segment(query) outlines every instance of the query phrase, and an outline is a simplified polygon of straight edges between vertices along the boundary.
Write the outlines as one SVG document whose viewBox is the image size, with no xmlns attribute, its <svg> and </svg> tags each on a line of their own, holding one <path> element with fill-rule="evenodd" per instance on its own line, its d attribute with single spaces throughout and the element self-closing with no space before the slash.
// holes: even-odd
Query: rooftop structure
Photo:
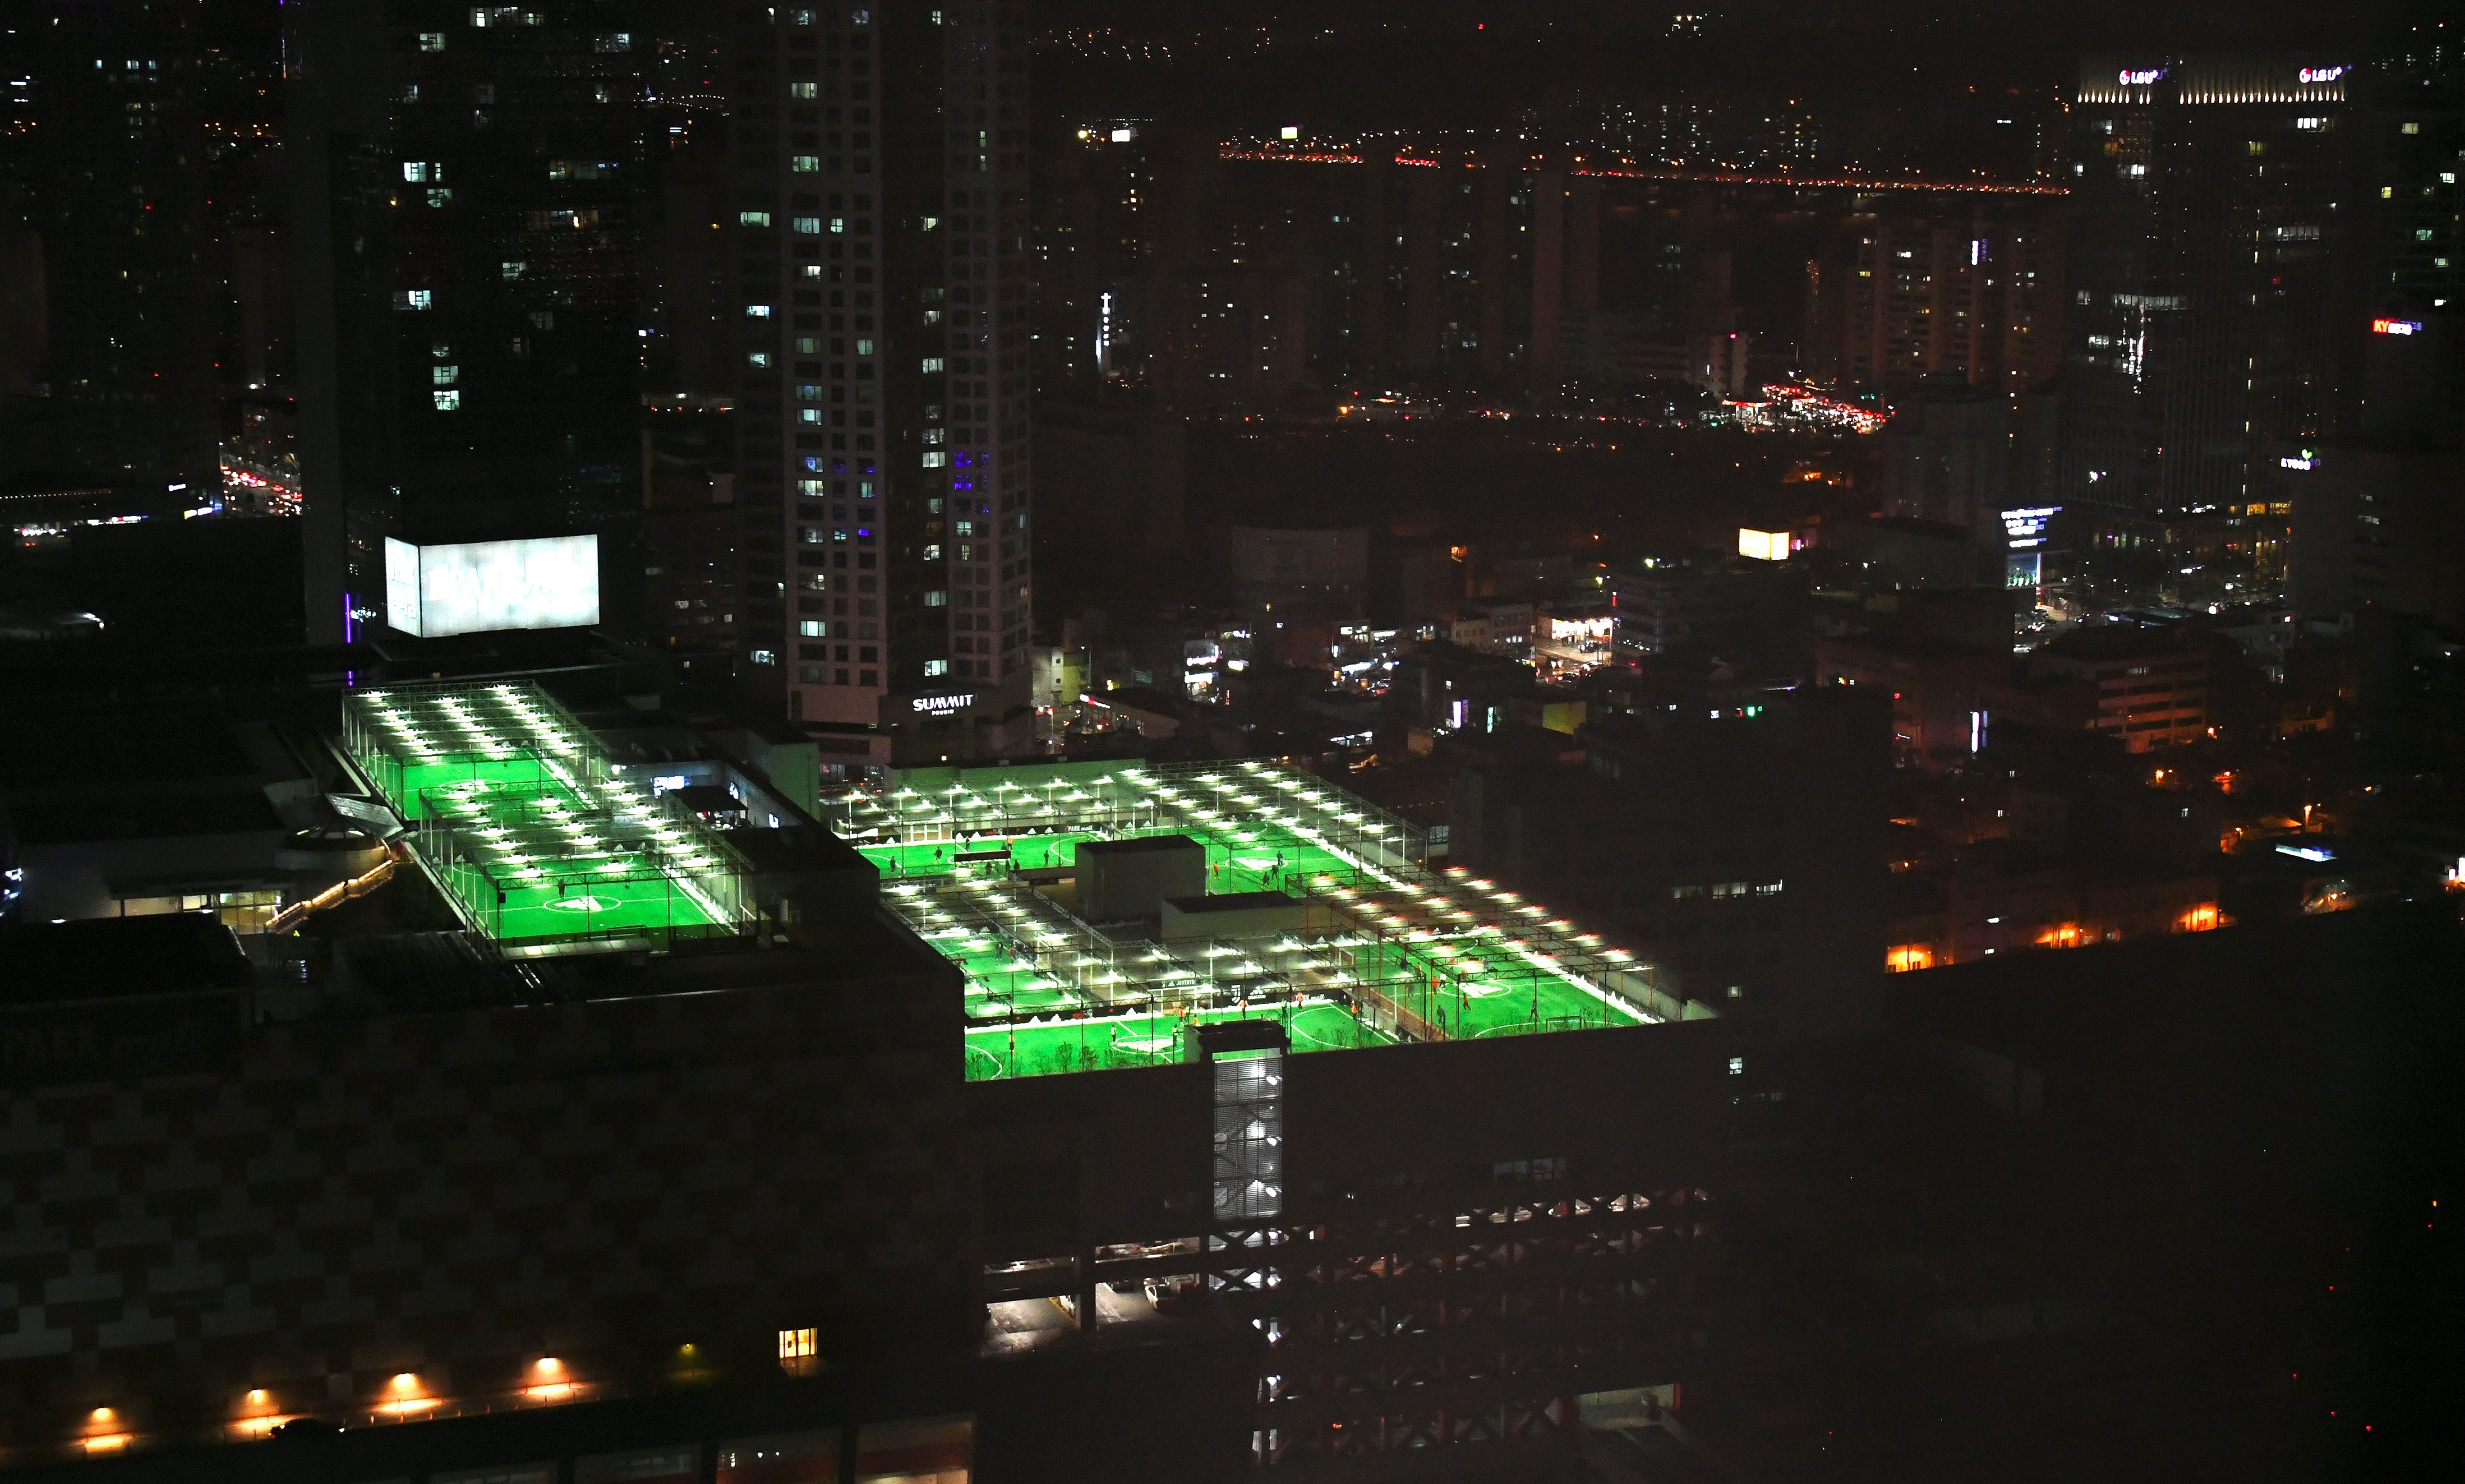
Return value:
<svg viewBox="0 0 2465 1484">
<path fill-rule="evenodd" d="M 883 872 L 885 902 L 966 973 L 967 1075 L 975 1080 L 1188 1060 L 1192 1027 L 1257 1017 L 1277 1020 L 1298 1052 L 1648 1024 L 1708 1013 L 1662 991 L 1654 965 L 1549 909 L 1459 869 L 1430 869 L 1424 831 L 1319 778 L 1278 764 L 1253 762 L 1163 765 L 1112 763 L 901 772 L 888 794 L 854 793 L 824 803 L 823 816 Z M 1298 902 L 1301 926 L 1269 934 L 1160 938 L 1155 922 L 1091 924 L 1074 911 L 1077 846 L 1088 841 L 1183 835 L 1205 848 L 1210 896 L 1276 893 Z"/>
<path fill-rule="evenodd" d="M 679 939 L 735 935 L 746 922 L 743 859 L 691 812 L 663 799 L 649 778 L 620 773 L 596 737 L 532 682 L 401 685 L 351 692 L 344 699 L 344 745 L 385 800 L 414 830 L 413 855 L 475 930 L 512 949 L 551 953 L 582 941 L 646 941 L 662 948 Z"/>
</svg>

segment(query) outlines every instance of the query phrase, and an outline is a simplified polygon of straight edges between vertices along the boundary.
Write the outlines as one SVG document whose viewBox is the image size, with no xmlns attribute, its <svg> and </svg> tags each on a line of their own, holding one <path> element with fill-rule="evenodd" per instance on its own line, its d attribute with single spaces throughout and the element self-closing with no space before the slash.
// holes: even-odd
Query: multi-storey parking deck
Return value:
<svg viewBox="0 0 2465 1484">
<path fill-rule="evenodd" d="M 699 823 L 663 803 L 646 784 L 618 773 L 593 735 L 533 683 L 402 685 L 349 693 L 344 701 L 344 742 L 388 805 L 415 828 L 412 854 L 474 927 L 501 943 L 542 950 L 584 941 L 638 941 L 664 947 L 678 938 L 731 935 L 744 931 L 743 864 L 733 850 Z"/>
<path fill-rule="evenodd" d="M 1001 769 L 934 769 L 900 774 L 893 789 L 826 802 L 824 815 L 883 871 L 886 900 L 967 973 L 968 1074 L 983 1077 L 1133 1065 L 1180 1055 L 1189 1025 L 1261 1013 L 1284 1020 L 1297 1050 L 1488 1036 L 1649 1023 L 1686 1013 L 1642 959 L 1543 906 L 1459 870 L 1428 870 L 1423 832 L 1323 780 L 1283 765 L 1255 761 L 1221 764 L 1068 764 Z M 1054 880 L 1072 872 L 1081 841 L 1181 833 L 1206 847 L 1210 893 L 1277 891 L 1299 899 L 1302 927 L 1268 937 L 1157 943 L 1144 926 L 1080 922 Z"/>
</svg>

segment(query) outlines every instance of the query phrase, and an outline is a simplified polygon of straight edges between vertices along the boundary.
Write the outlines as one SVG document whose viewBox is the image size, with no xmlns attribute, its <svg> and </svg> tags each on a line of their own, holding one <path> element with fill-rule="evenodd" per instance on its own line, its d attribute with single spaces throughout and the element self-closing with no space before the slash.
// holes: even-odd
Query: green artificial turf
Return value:
<svg viewBox="0 0 2465 1484">
<path fill-rule="evenodd" d="M 1170 1063 L 1186 1059 L 1186 1022 L 1178 1013 L 1161 1011 L 1149 1014 L 1098 1017 L 1010 1027 L 976 1028 L 966 1032 L 966 1076 L 972 1080 Z M 1268 1017 L 1285 1023 L 1291 1047 L 1297 1052 L 1392 1044 L 1392 1038 L 1356 1020 L 1346 1008 L 1324 1001 L 1261 1007 L 1245 1013 L 1235 1010 L 1201 1011 L 1191 1018 L 1201 1024 Z"/>
</svg>

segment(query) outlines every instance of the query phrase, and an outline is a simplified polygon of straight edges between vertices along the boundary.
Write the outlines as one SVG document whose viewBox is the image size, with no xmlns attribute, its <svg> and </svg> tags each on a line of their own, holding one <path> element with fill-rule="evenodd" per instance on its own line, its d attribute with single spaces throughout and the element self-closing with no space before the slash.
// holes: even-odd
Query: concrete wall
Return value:
<svg viewBox="0 0 2465 1484">
<path fill-rule="evenodd" d="M 1089 841 L 1078 846 L 1077 885 L 1079 915 L 1090 923 L 1159 917 L 1165 897 L 1205 896 L 1207 873 L 1205 848 L 1185 835 L 1141 837 L 1122 841 Z"/>
</svg>

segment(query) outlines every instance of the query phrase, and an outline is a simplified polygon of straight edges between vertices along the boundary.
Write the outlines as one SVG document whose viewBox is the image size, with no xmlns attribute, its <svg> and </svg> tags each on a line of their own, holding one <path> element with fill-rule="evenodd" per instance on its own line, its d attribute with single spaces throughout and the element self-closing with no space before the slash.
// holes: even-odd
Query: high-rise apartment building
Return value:
<svg viewBox="0 0 2465 1484">
<path fill-rule="evenodd" d="M 209 504 L 219 493 L 219 408 L 213 357 L 220 305 L 208 205 L 207 133 L 201 109 L 206 41 L 195 6 L 77 6 L 35 25 L 30 15 L 12 48 L 32 75 L 11 72 L 11 91 L 25 100 L 26 134 L 11 143 L 26 178 L 29 236 L 11 251 L 14 342 L 5 353 L 16 392 L 0 417 L 0 473 L 115 490 L 122 509 L 161 513 Z"/>
<path fill-rule="evenodd" d="M 454 542 L 600 532 L 604 586 L 629 594 L 638 566 L 625 542 L 640 509 L 640 204 L 645 191 L 643 35 L 633 6 L 546 0 L 521 7 L 422 4 L 412 0 L 293 0 L 286 39 L 294 161 L 301 478 L 305 502 L 309 637 L 333 643 L 385 619 L 384 539 Z"/>
<path fill-rule="evenodd" d="M 1889 217 L 1867 221 L 1829 273 L 1836 306 L 1824 306 L 1837 327 L 1838 343 L 1810 346 L 1816 362 L 1852 382 L 1896 390 L 1913 389 L 1922 379 L 1958 371 L 1975 388 L 2016 394 L 2051 381 L 2061 367 L 2063 259 L 2060 228 L 2047 213 L 2010 210 L 1956 216 Z M 1826 286 L 1818 275 L 1809 285 L 1818 295 Z"/>
<path fill-rule="evenodd" d="M 745 578 L 739 669 L 753 693 L 814 734 L 841 765 L 929 761 L 1014 750 L 1033 735 L 1026 657 L 1032 591 L 1029 553 L 1026 60 L 1023 8 L 1014 4 L 744 7 L 730 39 L 739 210 L 730 222 L 741 323 L 738 485 Z"/>
<path fill-rule="evenodd" d="M 2356 302 L 2353 266 L 2361 259 L 2363 118 L 2352 105 L 2361 71 L 2338 55 L 2282 55 L 2087 58 L 2075 108 L 2075 229 L 2069 246 L 2063 502 L 2125 511 L 2231 506 L 2260 497 L 2276 441 L 2315 438 L 2334 430 Z"/>
</svg>

